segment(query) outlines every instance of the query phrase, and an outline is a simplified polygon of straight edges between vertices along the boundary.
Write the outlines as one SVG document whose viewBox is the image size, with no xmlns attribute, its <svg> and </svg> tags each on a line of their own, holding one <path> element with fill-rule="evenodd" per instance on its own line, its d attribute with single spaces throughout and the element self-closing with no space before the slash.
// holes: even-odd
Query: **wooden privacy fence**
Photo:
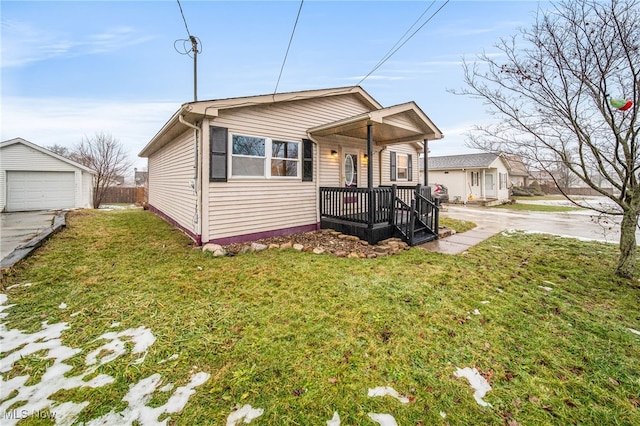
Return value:
<svg viewBox="0 0 640 426">
<path fill-rule="evenodd" d="M 146 189 L 143 187 L 110 187 L 106 192 L 105 196 L 102 202 L 103 204 L 114 203 L 144 204 L 147 202 Z"/>
</svg>

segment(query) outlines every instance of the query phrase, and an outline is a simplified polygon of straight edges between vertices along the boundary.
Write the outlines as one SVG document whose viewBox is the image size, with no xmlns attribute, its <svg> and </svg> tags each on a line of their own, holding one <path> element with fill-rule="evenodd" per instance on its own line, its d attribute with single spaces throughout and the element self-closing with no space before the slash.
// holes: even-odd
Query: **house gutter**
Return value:
<svg viewBox="0 0 640 426">
<path fill-rule="evenodd" d="M 199 177 L 200 169 L 198 162 L 199 162 L 199 145 L 198 141 L 200 128 L 198 126 L 186 121 L 183 116 L 189 110 L 185 107 L 183 107 L 178 117 L 179 122 L 193 129 L 194 135 L 194 176 L 193 183 L 191 186 L 196 196 L 196 202 L 193 220 L 194 226 L 194 232 L 196 235 L 196 243 L 198 246 L 202 245 L 202 225 L 200 220 L 202 213 L 202 191 L 198 190 L 200 181 Z"/>
</svg>

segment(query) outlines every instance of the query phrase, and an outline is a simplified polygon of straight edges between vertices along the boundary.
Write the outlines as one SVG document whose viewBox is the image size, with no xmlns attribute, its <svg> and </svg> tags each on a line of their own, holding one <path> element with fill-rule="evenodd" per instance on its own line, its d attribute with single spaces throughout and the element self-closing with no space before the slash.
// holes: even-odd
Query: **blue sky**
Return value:
<svg viewBox="0 0 640 426">
<path fill-rule="evenodd" d="M 57 144 L 71 147 L 85 137 L 103 131 L 112 134 L 126 147 L 138 168 L 147 162 L 136 157 L 139 152 L 183 102 L 193 101 L 193 60 L 175 50 L 174 41 L 188 37 L 177 1 L 0 1 L 1 26 L 1 140 L 21 137 L 42 146 Z M 473 125 L 490 119 L 479 101 L 446 92 L 463 86 L 461 59 L 473 60 L 479 52 L 493 53 L 498 39 L 516 34 L 520 27 L 529 27 L 540 4 L 534 1 L 451 1 L 379 69 L 360 85 L 385 107 L 414 100 L 445 134 L 445 139 L 431 144 L 431 155 L 448 155 L 471 152 L 465 145 L 465 134 Z M 321 1 L 305 0 L 277 92 L 350 86 L 360 82 L 427 8 L 432 1 Z M 273 93 L 300 4 L 300 1 L 180 1 L 190 32 L 202 42 L 202 52 L 198 57 L 198 100 L 203 100 Z M 414 29 L 445 3 L 437 0 Z"/>
</svg>

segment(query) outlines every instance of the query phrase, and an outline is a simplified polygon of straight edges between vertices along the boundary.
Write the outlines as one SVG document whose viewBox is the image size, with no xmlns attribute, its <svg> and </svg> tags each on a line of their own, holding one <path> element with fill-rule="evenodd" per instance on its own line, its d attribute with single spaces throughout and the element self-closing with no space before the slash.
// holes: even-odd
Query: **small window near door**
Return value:
<svg viewBox="0 0 640 426">
<path fill-rule="evenodd" d="M 403 155 L 398 155 L 397 162 L 397 179 L 400 180 L 407 180 L 408 176 L 408 160 L 407 156 Z"/>
<path fill-rule="evenodd" d="M 507 181 L 508 179 L 508 174 L 506 173 L 499 173 L 499 189 L 507 189 L 508 187 Z"/>
<path fill-rule="evenodd" d="M 479 186 L 479 172 L 471 172 L 471 185 L 474 186 Z"/>
</svg>

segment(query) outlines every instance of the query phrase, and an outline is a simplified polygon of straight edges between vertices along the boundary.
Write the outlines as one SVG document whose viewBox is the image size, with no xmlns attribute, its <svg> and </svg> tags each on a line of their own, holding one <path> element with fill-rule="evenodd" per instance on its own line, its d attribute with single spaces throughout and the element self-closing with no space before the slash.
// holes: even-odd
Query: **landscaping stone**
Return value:
<svg viewBox="0 0 640 426">
<path fill-rule="evenodd" d="M 337 257 L 362 258 L 373 258 L 396 254 L 410 247 L 399 238 L 389 238 L 376 245 L 372 245 L 358 237 L 345 234 L 329 229 L 308 232 L 257 240 L 252 243 L 240 243 L 232 244 L 222 247 L 228 255 L 233 255 L 250 251 L 259 251 L 268 248 L 277 248 L 282 249 L 293 248 L 298 251 L 311 252 L 318 254 L 331 254 Z M 222 251 L 217 254 L 221 255 Z"/>
<path fill-rule="evenodd" d="M 254 242 L 250 246 L 252 251 L 261 251 L 267 249 L 268 247 L 267 245 Z"/>
<path fill-rule="evenodd" d="M 226 256 L 227 254 L 226 250 L 220 245 L 211 243 L 207 243 L 209 244 L 204 245 L 202 249 L 204 251 L 212 252 L 213 256 L 215 257 Z"/>
</svg>

